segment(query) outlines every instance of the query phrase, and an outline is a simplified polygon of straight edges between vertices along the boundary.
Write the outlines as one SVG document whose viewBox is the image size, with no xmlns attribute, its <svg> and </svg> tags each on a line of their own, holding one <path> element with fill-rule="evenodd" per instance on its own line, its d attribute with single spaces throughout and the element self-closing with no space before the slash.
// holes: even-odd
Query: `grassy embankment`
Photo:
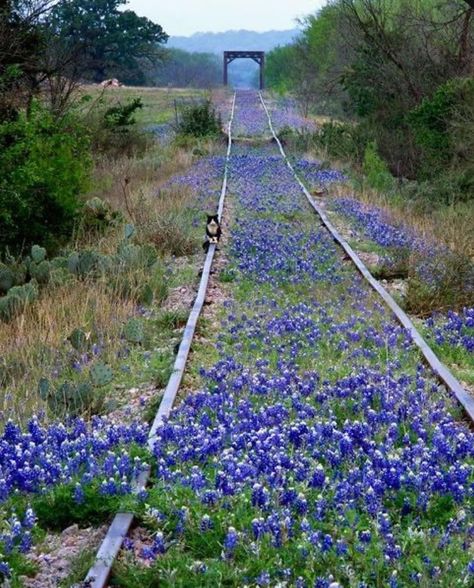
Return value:
<svg viewBox="0 0 474 588">
<path fill-rule="evenodd" d="M 0 404 L 5 416 L 23 423 L 33 413 L 44 410 L 53 417 L 68 413 L 83 414 L 108 411 L 120 404 L 120 390 L 145 384 L 161 387 L 166 382 L 173 359 L 172 351 L 187 313 L 178 302 L 161 309 L 169 294 L 179 287 L 187 288 L 196 281 L 200 255 L 202 203 L 196 203 L 188 185 L 165 185 L 172 176 L 189 168 L 201 153 L 214 153 L 220 147 L 209 140 L 183 146 L 146 132 L 146 128 L 175 122 L 175 102 L 203 97 L 202 91 L 146 88 L 112 88 L 105 91 L 94 86 L 80 89 L 92 97 L 83 107 L 94 125 L 94 111 L 139 97 L 144 107 L 137 111 L 135 128 L 120 140 L 123 144 L 115 150 L 101 144 L 102 137 L 95 138 L 93 176 L 89 191 L 82 199 L 90 203 L 73 240 L 52 258 L 47 283 L 41 285 L 39 298 L 11 320 L 0 323 Z M 92 378 L 96 365 L 102 377 Z"/>
</svg>

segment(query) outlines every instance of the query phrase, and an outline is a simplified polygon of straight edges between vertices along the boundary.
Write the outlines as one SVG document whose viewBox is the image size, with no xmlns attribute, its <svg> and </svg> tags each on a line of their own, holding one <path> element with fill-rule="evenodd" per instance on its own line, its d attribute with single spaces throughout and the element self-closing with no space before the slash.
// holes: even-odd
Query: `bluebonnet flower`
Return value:
<svg viewBox="0 0 474 588">
<path fill-rule="evenodd" d="M 9 578 L 11 575 L 11 569 L 9 565 L 5 562 L 1 560 L 0 561 L 0 579 L 3 578 Z"/>
<path fill-rule="evenodd" d="M 128 551 L 133 551 L 135 546 L 135 542 L 131 539 L 129 537 L 125 537 L 123 543 L 123 548 Z"/>
<path fill-rule="evenodd" d="M 229 527 L 226 536 L 224 540 L 224 547 L 227 553 L 232 553 L 235 549 L 238 543 L 238 534 L 235 528 L 233 527 Z"/>
<path fill-rule="evenodd" d="M 209 515 L 205 514 L 206 515 L 203 515 L 201 519 L 200 526 L 201 531 L 205 532 L 209 530 L 213 527 L 213 524 L 211 519 Z"/>
<path fill-rule="evenodd" d="M 446 315 L 436 313 L 424 322 L 429 330 L 428 339 L 432 339 L 436 344 L 441 345 L 447 344 L 452 347 L 461 349 L 474 354 L 474 308 L 465 308 L 460 312 L 449 311 Z"/>
<path fill-rule="evenodd" d="M 252 527 L 253 535 L 256 541 L 257 540 L 264 536 L 265 530 L 265 525 L 264 520 L 260 518 L 261 519 L 253 519 L 252 522 Z"/>
<path fill-rule="evenodd" d="M 164 535 L 162 532 L 157 532 L 154 538 L 152 547 L 154 555 L 164 554 L 166 550 Z"/>
<path fill-rule="evenodd" d="M 257 586 L 270 586 L 271 581 L 271 577 L 269 573 L 270 572 L 264 571 L 266 572 L 263 572 L 256 578 L 256 582 Z"/>
</svg>

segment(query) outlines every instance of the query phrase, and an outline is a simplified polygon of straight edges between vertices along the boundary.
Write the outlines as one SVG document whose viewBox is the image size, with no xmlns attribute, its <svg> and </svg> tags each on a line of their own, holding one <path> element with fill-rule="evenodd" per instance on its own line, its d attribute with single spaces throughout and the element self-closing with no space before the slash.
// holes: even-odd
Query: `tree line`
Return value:
<svg viewBox="0 0 474 588">
<path fill-rule="evenodd" d="M 0 86 L 3 108 L 8 104 L 12 105 L 11 93 L 21 97 L 28 104 L 41 88 L 47 88 L 53 101 L 58 101 L 57 108 L 68 96 L 68 86 L 77 81 L 100 82 L 109 78 L 117 78 L 127 85 L 164 85 L 203 86 L 215 84 L 219 78 L 219 66 L 217 59 L 207 54 L 192 55 L 179 50 L 167 50 L 164 46 L 169 37 L 161 26 L 124 8 L 126 0 L 21 0 L 5 0 L 0 5 Z"/>
<path fill-rule="evenodd" d="M 344 157 L 352 154 L 361 163 L 367 148 L 376 149 L 394 176 L 437 184 L 430 197 L 447 202 L 474 197 L 474 8 L 463 0 L 333 0 L 317 13 L 302 20 L 302 33 L 294 44 L 275 49 L 267 57 L 267 85 L 280 92 L 292 92 L 298 99 L 305 113 L 316 111 L 339 120 L 323 126 L 322 133 L 326 145 L 334 155 Z"/>
</svg>

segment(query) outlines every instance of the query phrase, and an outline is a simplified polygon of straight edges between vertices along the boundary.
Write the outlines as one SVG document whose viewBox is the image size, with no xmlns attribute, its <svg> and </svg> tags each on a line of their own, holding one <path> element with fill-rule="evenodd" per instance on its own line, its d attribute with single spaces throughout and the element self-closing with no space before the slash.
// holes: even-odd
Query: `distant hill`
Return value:
<svg viewBox="0 0 474 588">
<path fill-rule="evenodd" d="M 299 33 L 298 29 L 291 30 L 258 32 L 246 30 L 232 30 L 220 33 L 204 32 L 198 32 L 189 37 L 181 36 L 171 36 L 166 46 L 182 49 L 189 52 L 205 52 L 209 53 L 220 54 L 225 50 L 256 50 L 269 51 L 279 45 L 285 45 L 290 43 Z"/>
</svg>

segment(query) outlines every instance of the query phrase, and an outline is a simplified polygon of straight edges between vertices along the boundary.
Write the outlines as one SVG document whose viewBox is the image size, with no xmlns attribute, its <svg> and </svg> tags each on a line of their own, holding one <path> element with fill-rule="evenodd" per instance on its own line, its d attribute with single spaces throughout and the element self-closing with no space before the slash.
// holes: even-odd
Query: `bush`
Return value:
<svg viewBox="0 0 474 588">
<path fill-rule="evenodd" d="M 430 180 L 418 182 L 411 182 L 402 188 L 402 195 L 416 204 L 416 211 L 419 213 L 429 213 L 434 210 L 463 203 L 467 203 L 474 198 L 474 175 L 467 170 L 459 170 L 436 176 Z"/>
<path fill-rule="evenodd" d="M 358 164 L 362 163 L 366 147 L 369 141 L 369 137 L 367 129 L 362 125 L 356 125 L 349 123 L 344 123 L 332 121 L 323 124 L 315 137 L 317 146 L 326 151 L 329 156 L 344 160 L 353 161 Z"/>
<path fill-rule="evenodd" d="M 427 179 L 432 177 L 433 173 L 441 172 L 458 157 L 459 151 L 463 146 L 458 144 L 456 124 L 458 118 L 467 112 L 468 107 L 474 103 L 474 79 L 466 78 L 464 79 L 453 79 L 439 87 L 431 97 L 425 99 L 414 109 L 408 115 L 408 121 L 413 132 L 416 143 L 422 148 L 421 161 L 421 177 Z M 466 159 L 472 158 L 473 154 L 471 150 Z M 472 127 L 472 108 L 470 122 Z"/>
<path fill-rule="evenodd" d="M 459 310 L 465 307 L 471 307 L 474 303 L 474 263 L 467 254 L 447 250 L 443 252 L 434 252 L 430 257 L 426 257 L 426 253 L 422 254 L 418 260 L 415 255 L 408 280 L 405 305 L 408 312 L 422 316 L 428 315 L 435 311 Z"/>
<path fill-rule="evenodd" d="M 41 105 L 35 104 L 29 117 L 21 113 L 16 120 L 0 123 L 0 227 L 0 250 L 7 248 L 15 254 L 36 242 L 51 248 L 71 235 L 80 205 L 79 196 L 88 183 L 91 162 L 88 151 L 89 145 L 87 134 L 76 118 L 70 115 L 57 122 Z"/>
<path fill-rule="evenodd" d="M 132 98 L 123 105 L 119 102 L 111 103 L 102 98 L 91 108 L 85 113 L 85 121 L 91 132 L 92 150 L 96 153 L 106 154 L 114 158 L 139 155 L 143 154 L 153 142 L 152 134 L 138 128 L 135 117 L 136 112 L 144 107 L 141 98 Z M 93 100 L 91 96 L 87 95 L 82 98 L 82 104 L 86 104 Z"/>
<path fill-rule="evenodd" d="M 129 127 L 135 125 L 136 121 L 134 117 L 135 112 L 143 108 L 143 104 L 141 98 L 134 98 L 126 103 L 125 105 L 119 104 L 109 107 L 105 112 L 104 117 L 105 125 L 117 132 L 126 132 Z"/>
<path fill-rule="evenodd" d="M 363 173 L 365 174 L 368 183 L 371 187 L 380 192 L 384 192 L 390 190 L 393 186 L 394 180 L 389 171 L 386 162 L 378 155 L 376 143 L 373 141 L 367 144 L 364 155 L 363 166 Z"/>
<path fill-rule="evenodd" d="M 195 137 L 218 137 L 222 132 L 222 123 L 221 118 L 212 105 L 211 100 L 207 100 L 199 104 L 188 106 L 183 110 L 180 121 L 178 125 L 178 132 L 183 135 L 189 135 Z"/>
</svg>

